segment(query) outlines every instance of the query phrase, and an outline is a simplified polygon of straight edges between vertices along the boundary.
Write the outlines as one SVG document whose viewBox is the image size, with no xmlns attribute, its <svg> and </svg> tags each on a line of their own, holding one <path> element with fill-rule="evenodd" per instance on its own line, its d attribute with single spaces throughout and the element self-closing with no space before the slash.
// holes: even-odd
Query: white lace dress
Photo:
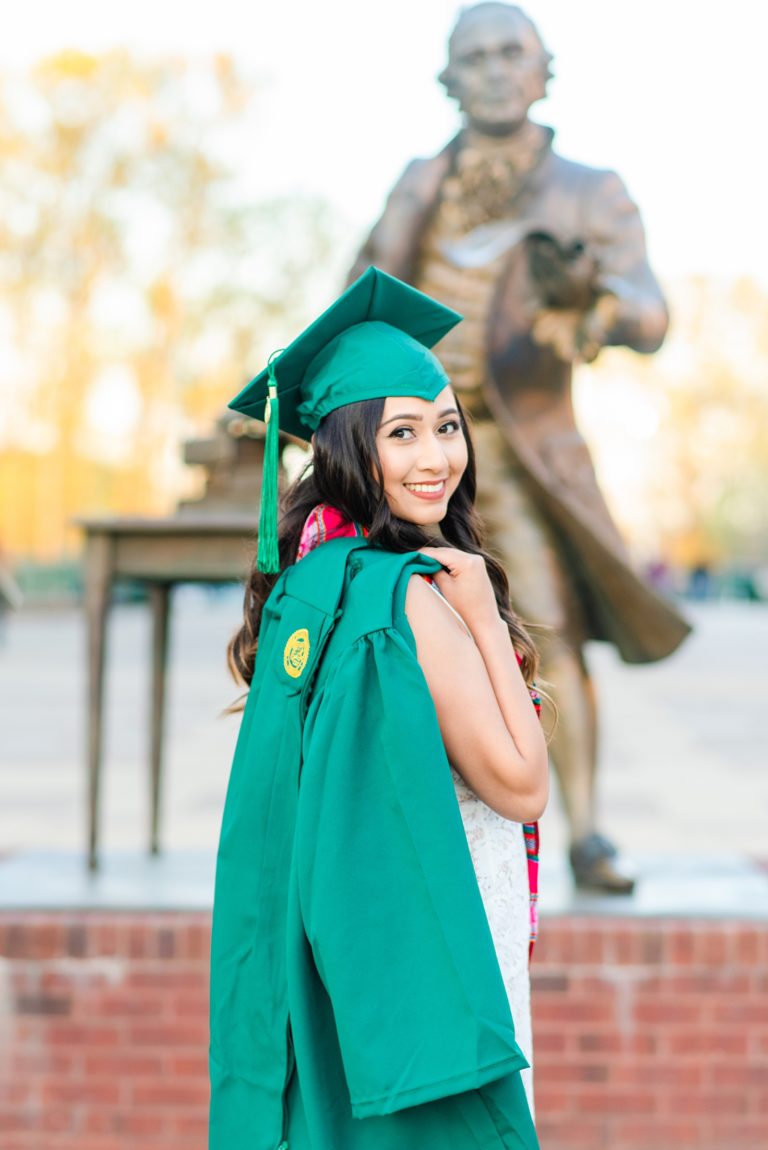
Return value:
<svg viewBox="0 0 768 1150">
<path fill-rule="evenodd" d="M 534 1115 L 532 1030 L 531 1023 L 529 962 L 528 955 L 530 931 L 529 908 L 529 887 L 527 857 L 522 824 L 509 821 L 494 811 L 475 795 L 456 770 L 451 770 L 467 839 L 514 1021 L 516 1039 L 531 1067 L 521 1072 L 532 1116 Z"/>
<path fill-rule="evenodd" d="M 531 1113 L 534 1118 L 533 1061 L 529 961 L 530 918 L 530 896 L 526 847 L 522 824 L 509 821 L 487 806 L 469 787 L 453 767 L 452 774 L 467 839 L 480 891 L 514 1020 L 516 1039 L 531 1068 L 521 1071 Z M 439 592 L 434 583 L 432 587 L 469 633 L 464 621 Z"/>
</svg>

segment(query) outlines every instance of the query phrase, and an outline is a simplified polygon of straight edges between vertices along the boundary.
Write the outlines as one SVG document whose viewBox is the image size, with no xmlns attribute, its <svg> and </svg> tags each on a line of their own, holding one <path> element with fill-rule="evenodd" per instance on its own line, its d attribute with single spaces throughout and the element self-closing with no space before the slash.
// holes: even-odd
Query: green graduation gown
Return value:
<svg viewBox="0 0 768 1150">
<path fill-rule="evenodd" d="M 431 696 L 419 665 L 403 605 L 410 575 L 435 571 L 438 564 L 422 555 L 384 553 L 355 538 L 326 542 L 279 578 L 264 609 L 256 664 L 229 782 L 217 862 L 211 962 L 210 1150 L 494 1150 L 501 1147 L 534 1150 L 539 1146 L 519 1073 L 528 1063 L 515 1041 L 514 1026 L 477 884 Z"/>
</svg>

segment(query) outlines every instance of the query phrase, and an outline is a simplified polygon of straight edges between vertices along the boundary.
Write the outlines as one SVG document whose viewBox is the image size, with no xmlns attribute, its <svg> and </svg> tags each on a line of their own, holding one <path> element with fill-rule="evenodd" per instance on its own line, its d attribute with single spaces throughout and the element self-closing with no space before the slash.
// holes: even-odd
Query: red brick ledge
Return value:
<svg viewBox="0 0 768 1150">
<path fill-rule="evenodd" d="M 747 1150 L 768 1148 L 768 923 L 707 919 L 614 919 L 602 917 L 544 918 L 532 970 L 537 1121 L 543 1150 Z"/>
<path fill-rule="evenodd" d="M 543 1150 L 764 1150 L 768 1143 L 768 925 L 761 923 L 696 919 L 544 916 L 532 968 L 537 1119 Z M 4 1150 L 200 1150 L 206 1146 L 207 1070 L 207 993 L 210 928 L 208 913 L 18 912 L 0 914 L 0 1147 Z"/>
</svg>

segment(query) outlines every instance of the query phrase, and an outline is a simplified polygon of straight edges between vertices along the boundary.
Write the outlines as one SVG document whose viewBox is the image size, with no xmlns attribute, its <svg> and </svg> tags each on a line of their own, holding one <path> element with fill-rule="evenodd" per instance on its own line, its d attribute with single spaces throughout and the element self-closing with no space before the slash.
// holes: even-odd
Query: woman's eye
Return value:
<svg viewBox="0 0 768 1150">
<path fill-rule="evenodd" d="M 406 439 L 410 438 L 414 435 L 412 429 L 405 427 L 398 427 L 392 431 L 390 436 L 391 438 Z"/>
<path fill-rule="evenodd" d="M 461 429 L 458 420 L 449 420 L 440 427 L 440 432 L 446 434 L 450 434 Z"/>
</svg>

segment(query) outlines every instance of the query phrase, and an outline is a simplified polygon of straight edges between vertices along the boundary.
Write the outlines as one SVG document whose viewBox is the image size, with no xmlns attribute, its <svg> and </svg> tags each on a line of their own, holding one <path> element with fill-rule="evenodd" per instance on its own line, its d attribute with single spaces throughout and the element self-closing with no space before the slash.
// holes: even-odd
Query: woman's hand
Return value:
<svg viewBox="0 0 768 1150">
<path fill-rule="evenodd" d="M 498 626 L 500 619 L 494 591 L 482 556 L 464 552 L 456 548 L 427 546 L 420 549 L 422 553 L 439 561 L 443 569 L 435 574 L 434 578 L 438 588 L 448 602 L 459 614 L 474 635 L 491 626 Z"/>
<path fill-rule="evenodd" d="M 410 577 L 405 609 L 416 643 L 417 657 L 432 697 L 448 758 L 478 797 L 504 817 L 521 823 L 537 820 L 546 806 L 548 791 L 547 748 L 540 724 L 518 664 L 508 629 L 498 612 L 495 597 L 483 558 L 451 548 L 425 547 L 422 552 L 446 567 L 434 577 L 441 592 L 467 624 L 471 637 L 458 625 L 445 606 L 419 575 Z"/>
</svg>

